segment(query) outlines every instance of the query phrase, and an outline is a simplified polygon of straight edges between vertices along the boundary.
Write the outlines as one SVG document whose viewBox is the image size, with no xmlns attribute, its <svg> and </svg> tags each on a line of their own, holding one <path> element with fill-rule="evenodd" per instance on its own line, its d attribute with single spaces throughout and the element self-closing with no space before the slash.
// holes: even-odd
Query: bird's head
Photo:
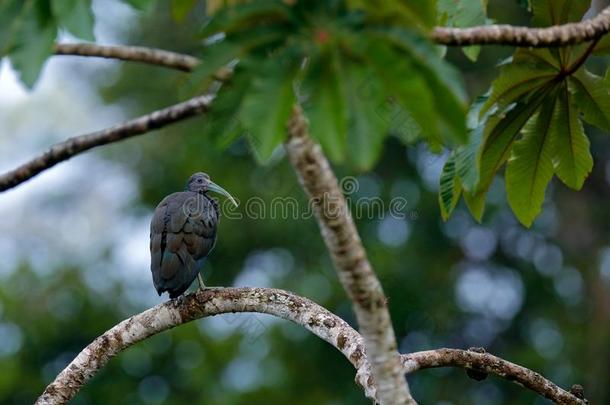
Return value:
<svg viewBox="0 0 610 405">
<path fill-rule="evenodd" d="M 199 172 L 194 174 L 190 178 L 187 186 L 188 190 L 192 192 L 203 193 L 210 191 L 216 192 L 225 196 L 236 206 L 238 206 L 236 200 L 232 197 L 230 193 L 212 181 L 207 173 Z"/>
</svg>

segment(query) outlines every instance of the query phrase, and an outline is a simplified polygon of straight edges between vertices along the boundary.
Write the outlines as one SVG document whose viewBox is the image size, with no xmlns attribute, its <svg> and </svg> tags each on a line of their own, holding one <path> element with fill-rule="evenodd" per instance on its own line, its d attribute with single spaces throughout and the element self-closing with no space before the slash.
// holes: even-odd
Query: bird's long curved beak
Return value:
<svg viewBox="0 0 610 405">
<path fill-rule="evenodd" d="M 208 186 L 207 185 L 208 190 L 216 192 L 225 196 L 226 196 L 237 208 L 238 204 L 231 194 L 220 186 L 215 183 L 211 181 L 209 181 Z"/>
</svg>

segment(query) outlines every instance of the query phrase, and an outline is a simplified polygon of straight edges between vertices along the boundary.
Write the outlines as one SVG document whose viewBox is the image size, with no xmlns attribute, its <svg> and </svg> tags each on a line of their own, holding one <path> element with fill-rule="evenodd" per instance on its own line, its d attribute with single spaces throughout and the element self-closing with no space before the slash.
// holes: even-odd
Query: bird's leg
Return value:
<svg viewBox="0 0 610 405">
<path fill-rule="evenodd" d="M 199 289 L 204 290 L 206 287 L 204 283 L 203 279 L 200 272 L 199 274 L 198 272 L 197 277 L 198 275 Z"/>
</svg>

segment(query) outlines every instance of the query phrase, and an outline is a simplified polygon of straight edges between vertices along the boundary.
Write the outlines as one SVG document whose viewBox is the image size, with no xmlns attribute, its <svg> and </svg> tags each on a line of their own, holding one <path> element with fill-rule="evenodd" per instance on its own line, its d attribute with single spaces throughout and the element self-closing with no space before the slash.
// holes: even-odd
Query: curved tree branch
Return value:
<svg viewBox="0 0 610 405">
<path fill-rule="evenodd" d="M 12 170 L 0 175 L 0 191 L 7 190 L 20 184 L 47 169 L 80 153 L 95 147 L 119 141 L 148 132 L 202 113 L 207 111 L 213 98 L 211 95 L 202 95 L 186 101 L 125 122 L 106 129 L 70 138 L 65 141 L 56 144 L 42 154 Z"/>
<path fill-rule="evenodd" d="M 288 125 L 288 139 L 285 144 L 285 148 L 302 186 L 313 202 L 313 208 L 326 245 L 340 280 L 351 300 L 358 323 L 360 332 L 364 338 L 367 355 L 378 390 L 377 396 L 382 404 L 416 404 L 410 394 L 407 383 L 402 372 L 393 328 L 387 304 L 387 300 L 380 283 L 370 264 L 336 177 L 320 146 L 311 139 L 308 132 L 308 125 L 300 107 L 295 105 L 292 117 Z"/>
<path fill-rule="evenodd" d="M 75 359 L 61 372 L 38 399 L 35 404 L 64 404 L 74 397 L 81 387 L 101 369 L 114 356 L 132 345 L 153 335 L 199 318 L 226 313 L 245 312 L 256 312 L 274 315 L 301 325 L 316 335 L 339 349 L 358 370 L 366 363 L 359 334 L 344 321 L 324 308 L 309 300 L 281 290 L 265 288 L 208 288 L 158 305 L 121 322 L 97 338 L 77 355 Z M 366 395 L 374 395 L 374 390 L 369 388 Z M 360 384 L 365 386 L 370 383 L 365 379 Z M 366 379 L 366 373 L 361 373 L 362 377 Z"/>
<path fill-rule="evenodd" d="M 136 343 L 163 331 L 200 318 L 226 313 L 243 312 L 256 312 L 274 315 L 302 326 L 340 350 L 357 370 L 356 382 L 363 387 L 368 397 L 374 399 L 375 389 L 370 374 L 361 336 L 343 320 L 312 301 L 281 290 L 266 288 L 245 288 L 210 288 L 165 302 L 121 322 L 97 338 L 79 353 L 75 359 L 61 372 L 38 399 L 36 404 L 64 404 L 74 397 L 83 385 L 108 363 L 111 358 Z M 573 404 L 582 405 L 586 403 L 532 371 L 489 354 L 455 349 L 439 349 L 402 355 L 401 366 L 403 372 L 411 373 L 421 369 L 449 366 L 469 369 L 496 375 L 524 386 L 560 404 Z"/>
<path fill-rule="evenodd" d="M 570 23 L 543 28 L 520 27 L 509 25 L 493 25 L 463 28 L 436 27 L 431 34 L 431 39 L 438 44 L 457 46 L 497 44 L 502 45 L 508 45 L 524 47 L 541 47 L 562 46 L 581 43 L 599 38 L 610 32 L 610 7 L 607 7 L 593 18 L 576 23 Z"/>
</svg>

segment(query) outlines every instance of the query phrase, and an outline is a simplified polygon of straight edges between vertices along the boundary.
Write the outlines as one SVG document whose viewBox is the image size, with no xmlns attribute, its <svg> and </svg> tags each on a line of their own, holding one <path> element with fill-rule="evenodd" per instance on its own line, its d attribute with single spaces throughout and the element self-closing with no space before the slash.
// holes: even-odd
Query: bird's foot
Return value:
<svg viewBox="0 0 610 405">
<path fill-rule="evenodd" d="M 205 290 L 206 288 L 205 284 L 202 277 L 200 273 L 198 273 L 199 290 Z"/>
</svg>

